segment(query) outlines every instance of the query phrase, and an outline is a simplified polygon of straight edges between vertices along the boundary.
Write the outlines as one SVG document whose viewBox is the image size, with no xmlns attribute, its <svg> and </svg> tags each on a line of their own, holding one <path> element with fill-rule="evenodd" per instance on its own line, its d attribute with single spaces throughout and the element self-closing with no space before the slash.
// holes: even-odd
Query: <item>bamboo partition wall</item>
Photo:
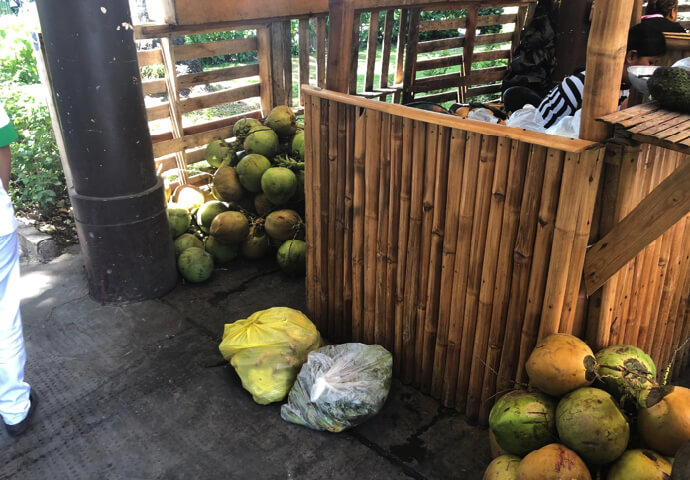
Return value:
<svg viewBox="0 0 690 480">
<path fill-rule="evenodd" d="M 634 344 L 650 354 L 660 371 L 673 361 L 672 372 L 676 376 L 688 362 L 690 327 L 690 214 L 688 214 L 646 247 L 607 282 L 601 292 L 602 298 L 593 295 L 588 314 L 587 330 L 575 332 L 595 348 L 615 344 Z M 681 167 L 690 165 L 690 155 L 649 144 L 635 145 L 609 144 L 603 176 L 600 222 L 599 229 L 608 231 L 629 213 L 670 175 Z M 599 302 L 608 307 L 600 310 Z"/>
<path fill-rule="evenodd" d="M 486 418 L 494 395 L 525 376 L 521 367 L 540 334 L 583 329 L 573 307 L 577 303 L 583 262 L 603 159 L 601 144 L 501 127 L 305 87 L 306 152 L 307 210 L 308 226 L 307 299 L 310 316 L 326 338 L 333 341 L 357 341 L 382 344 L 393 353 L 395 371 L 400 377 L 472 417 Z"/>
</svg>

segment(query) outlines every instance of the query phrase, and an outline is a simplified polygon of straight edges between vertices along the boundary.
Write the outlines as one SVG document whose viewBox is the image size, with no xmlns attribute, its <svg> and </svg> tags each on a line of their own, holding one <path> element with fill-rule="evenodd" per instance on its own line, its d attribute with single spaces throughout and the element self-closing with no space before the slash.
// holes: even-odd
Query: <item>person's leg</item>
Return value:
<svg viewBox="0 0 690 480">
<path fill-rule="evenodd" d="M 12 234 L 0 237 L 0 414 L 6 425 L 14 425 L 24 420 L 29 411 L 30 403 L 30 387 L 24 380 L 24 368 L 26 356 L 24 345 L 20 309 L 20 290 L 19 251 L 17 234 L 15 230 Z"/>
</svg>

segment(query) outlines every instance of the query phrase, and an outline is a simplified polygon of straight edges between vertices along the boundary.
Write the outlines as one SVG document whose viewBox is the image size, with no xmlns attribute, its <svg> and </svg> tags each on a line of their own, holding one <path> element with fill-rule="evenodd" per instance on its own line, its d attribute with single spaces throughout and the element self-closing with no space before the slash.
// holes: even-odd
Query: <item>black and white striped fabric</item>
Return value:
<svg viewBox="0 0 690 480">
<path fill-rule="evenodd" d="M 540 104 L 538 109 L 545 123 L 543 127 L 548 128 L 555 124 L 561 117 L 572 115 L 582 107 L 582 96 L 584 89 L 584 84 L 585 72 L 583 71 L 565 78 L 560 84 L 553 88 Z"/>
</svg>

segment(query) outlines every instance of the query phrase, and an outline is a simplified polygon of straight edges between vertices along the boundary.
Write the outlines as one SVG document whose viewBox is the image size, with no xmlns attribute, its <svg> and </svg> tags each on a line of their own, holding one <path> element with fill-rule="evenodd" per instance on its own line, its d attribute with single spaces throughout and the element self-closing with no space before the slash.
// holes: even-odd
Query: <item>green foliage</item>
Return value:
<svg viewBox="0 0 690 480">
<path fill-rule="evenodd" d="M 5 104 L 5 108 L 19 135 L 18 140 L 11 145 L 12 159 L 11 186 L 10 193 L 16 209 L 20 211 L 62 203 L 67 197 L 64 177 L 48 111 L 42 99 L 25 94 L 19 89 L 10 92 L 3 91 L 1 95 L 9 94 Z"/>
<path fill-rule="evenodd" d="M 31 44 L 29 39 L 30 35 L 28 30 L 23 28 L 23 25 L 16 25 L 11 24 L 2 26 L 0 33 L 0 44 L 2 44 L 2 48 L 0 56 L 0 81 L 5 82 L 18 82 L 24 84 L 34 84 L 40 82 Z"/>
<path fill-rule="evenodd" d="M 233 31 L 216 32 L 197 34 L 185 35 L 185 44 L 192 44 L 234 39 L 241 39 L 255 36 L 255 30 L 237 30 Z M 206 67 L 210 66 L 223 65 L 229 63 L 252 63 L 257 61 L 257 54 L 254 50 L 253 52 L 243 52 L 235 54 L 208 57 L 200 59 L 202 66 Z"/>
</svg>

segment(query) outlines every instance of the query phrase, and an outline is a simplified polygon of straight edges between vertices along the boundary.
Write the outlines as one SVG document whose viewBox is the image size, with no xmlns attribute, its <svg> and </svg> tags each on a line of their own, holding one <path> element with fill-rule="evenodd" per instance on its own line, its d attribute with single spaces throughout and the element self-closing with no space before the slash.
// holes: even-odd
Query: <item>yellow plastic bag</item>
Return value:
<svg viewBox="0 0 690 480">
<path fill-rule="evenodd" d="M 302 365 L 306 360 L 310 351 L 317 349 L 321 346 L 321 337 L 314 324 L 300 311 L 286 307 L 275 307 L 265 310 L 256 312 L 246 319 L 242 319 L 230 324 L 225 325 L 222 342 L 219 347 L 221 354 L 234 367 L 242 382 L 243 387 L 252 394 L 254 401 L 259 404 L 267 404 L 283 400 L 289 392 Z"/>
</svg>

